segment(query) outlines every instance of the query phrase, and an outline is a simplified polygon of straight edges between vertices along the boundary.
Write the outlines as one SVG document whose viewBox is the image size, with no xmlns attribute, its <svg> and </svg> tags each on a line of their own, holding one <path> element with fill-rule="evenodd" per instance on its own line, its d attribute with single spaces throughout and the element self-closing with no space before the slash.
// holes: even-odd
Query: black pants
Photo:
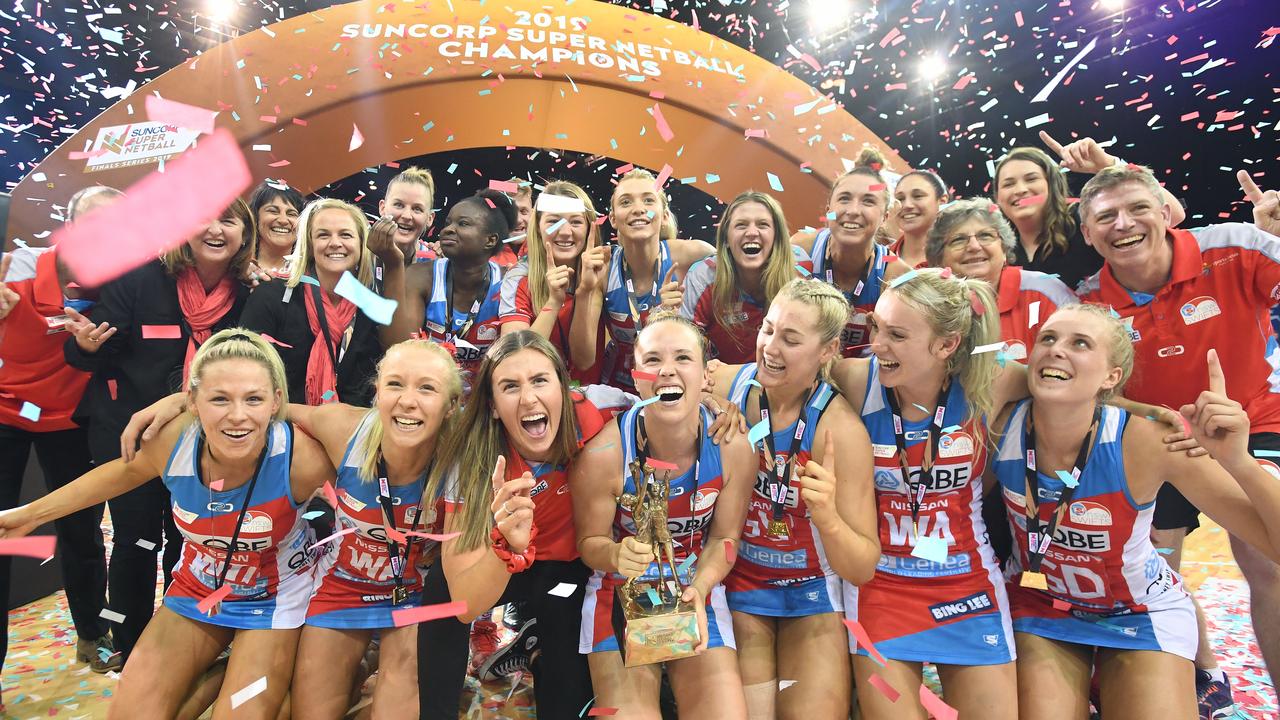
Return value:
<svg viewBox="0 0 1280 720">
<path fill-rule="evenodd" d="M 96 639 L 108 633 L 108 623 L 99 617 L 105 603 L 107 571 L 101 527 L 104 507 L 100 504 L 54 521 L 60 564 L 69 607 L 79 639 Z M 18 505 L 25 468 L 33 444 L 49 492 L 59 488 L 89 471 L 92 467 L 85 428 L 39 433 L 0 424 L 0 509 L 10 509 Z M 6 631 L 0 641 L 0 663 L 7 652 L 7 606 L 10 584 L 11 558 L 3 555 L 0 559 L 0 596 L 5 602 Z"/>
<path fill-rule="evenodd" d="M 170 495 L 162 480 L 156 478 L 139 487 L 108 501 L 114 532 L 113 552 L 109 569 L 110 609 L 125 616 L 124 622 L 115 626 L 114 635 L 116 648 L 126 661 L 155 611 L 157 554 L 163 546 L 164 588 L 168 588 L 172 580 L 172 569 L 179 561 L 183 541 L 175 526 L 170 505 Z M 138 540 L 143 540 L 150 550 L 139 545 Z"/>
<path fill-rule="evenodd" d="M 586 656 L 577 652 L 585 585 L 591 571 L 579 561 L 537 561 L 525 572 L 512 575 L 497 605 L 523 600 L 521 622 L 536 618 L 540 649 L 531 667 L 538 718 L 576 718 L 594 695 Z M 459 715 L 459 700 L 464 686 L 469 652 L 470 626 L 450 617 L 421 624 L 418 628 L 418 656 L 420 720 L 456 720 Z M 449 593 L 441 563 L 437 560 L 426 576 L 422 604 L 426 605 L 450 602 Z M 577 588 L 568 598 L 548 594 L 561 582 L 573 584 Z"/>
</svg>

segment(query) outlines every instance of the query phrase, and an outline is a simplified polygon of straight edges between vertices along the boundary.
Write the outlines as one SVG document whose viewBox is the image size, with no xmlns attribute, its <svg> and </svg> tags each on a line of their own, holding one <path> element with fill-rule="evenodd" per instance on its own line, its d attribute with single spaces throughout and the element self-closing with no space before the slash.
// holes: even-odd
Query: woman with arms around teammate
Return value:
<svg viewBox="0 0 1280 720">
<path fill-rule="evenodd" d="M 455 357 L 463 377 L 464 395 L 470 391 L 472 380 L 488 347 L 499 337 L 499 305 L 502 270 L 492 259 L 515 222 L 516 210 L 512 200 L 503 193 L 485 189 L 454 204 L 448 214 L 446 224 L 437 237 L 443 257 L 405 268 L 401 246 L 387 239 L 390 222 L 385 218 L 376 223 L 372 232 L 372 250 L 384 263 L 383 296 L 398 302 L 391 324 L 380 331 L 384 344 L 394 344 L 419 333 L 437 342 L 455 345 Z"/>
<path fill-rule="evenodd" d="M 670 310 L 677 310 L 683 302 L 683 279 L 694 263 L 712 254 L 715 249 L 703 241 L 663 238 L 663 227 L 673 220 L 665 191 L 656 185 L 654 176 L 646 170 L 635 169 L 622 176 L 614 189 L 609 218 L 618 235 L 619 251 L 611 255 L 605 282 L 594 289 L 590 295 L 576 299 L 588 313 L 581 324 L 582 336 L 572 341 L 575 347 L 593 348 L 600 334 L 608 330 L 609 341 L 603 368 L 603 382 L 627 391 L 635 389 L 631 373 L 635 337 L 647 320 L 649 313 L 660 306 Z"/>
<path fill-rule="evenodd" d="M 872 315 L 872 358 L 841 361 L 834 376 L 846 399 L 861 416 L 872 442 L 882 558 L 873 579 L 859 587 L 846 583 L 845 616 L 860 623 L 887 662 L 881 668 L 859 644 L 853 662 L 861 713 L 870 720 L 926 717 L 917 699 L 923 661 L 937 664 L 948 703 L 966 717 L 1009 718 L 1017 717 L 1013 638 L 1004 584 L 982 520 L 982 472 L 986 462 L 986 418 L 1008 401 L 1025 395 L 1025 374 L 1015 362 L 1001 370 L 993 352 L 973 353 L 974 349 L 999 340 L 995 298 L 987 283 L 923 268 L 885 288 Z M 893 703 L 869 682 L 877 674 L 903 696 Z"/>
<path fill-rule="evenodd" d="M 756 334 L 766 311 L 781 288 L 802 271 L 807 274 L 809 265 L 802 252 L 793 253 L 783 211 L 774 198 L 758 191 L 745 191 L 728 204 L 717 228 L 715 256 L 700 261 L 689 269 L 680 314 L 693 321 L 706 335 L 712 357 L 726 363 L 737 364 L 751 362 L 755 355 Z"/>
<path fill-rule="evenodd" d="M 569 369 L 569 378 L 584 385 L 598 383 L 600 378 L 600 362 L 605 344 L 604 334 L 598 334 L 594 345 L 584 348 L 571 346 L 571 338 L 586 336 L 581 330 L 575 334 L 572 330 L 575 324 L 590 322 L 587 311 L 577 311 L 576 298 L 589 296 L 599 285 L 610 256 L 610 247 L 600 245 L 597 215 L 589 197 L 583 189 L 570 182 L 554 181 L 545 186 L 534 209 L 525 260 L 511 269 L 503 278 L 500 315 L 502 335 L 528 328 L 549 340 L 558 350 Z"/>
<path fill-rule="evenodd" d="M 868 355 L 868 315 L 874 308 L 884 285 L 910 269 L 904 262 L 888 259 L 889 249 L 875 241 L 877 233 L 888 217 L 890 198 L 887 181 L 878 168 L 883 167 L 884 159 L 879 152 L 868 148 L 861 153 L 855 167 L 838 178 L 833 185 L 827 206 L 828 226 L 816 232 L 804 231 L 792 236 L 792 244 L 804 250 L 812 260 L 814 276 L 836 287 L 844 294 L 850 305 L 849 317 L 840 339 L 841 354 L 846 357 L 863 357 Z"/>
<path fill-rule="evenodd" d="M 1208 390 L 1181 410 L 1194 434 L 1217 461 L 1164 450 L 1165 427 L 1102 403 L 1121 390 L 1132 370 L 1134 354 L 1127 327 L 1103 307 L 1077 304 L 1061 308 L 1046 321 L 1030 354 L 1028 380 L 1033 398 L 1006 409 L 995 425 L 1002 429 L 992 470 L 1000 485 L 1017 544 L 1008 571 L 1018 651 L 1019 706 L 1024 719 L 1080 720 L 1088 717 L 1090 681 L 1096 669 L 1105 716 L 1140 718 L 1197 717 L 1193 661 L 1198 645 L 1195 612 L 1180 579 L 1149 540 L 1153 507 L 1159 486 L 1171 482 L 1224 528 L 1275 559 L 1280 557 L 1280 491 L 1271 475 L 1247 451 L 1249 421 L 1239 403 L 1229 399 L 1215 352 L 1209 351 Z"/>
<path fill-rule="evenodd" d="M 692 324 L 672 312 L 653 315 L 635 341 L 636 384 L 642 395 L 659 399 L 631 408 L 589 442 L 571 468 L 570 481 L 579 549 L 584 563 L 595 570 L 582 609 L 582 631 L 579 650 L 588 655 L 597 706 L 615 708 L 619 718 L 657 718 L 662 669 L 659 663 L 625 668 L 611 621 L 615 593 L 627 578 L 656 579 L 652 547 L 637 540 L 632 513 L 618 504 L 622 494 L 636 495 L 638 481 L 665 484 L 668 496 L 668 525 L 674 537 L 674 562 L 684 588 L 682 599 L 696 608 L 700 633 L 697 654 L 665 663 L 682 718 L 711 717 L 746 718 L 746 708 L 734 648 L 731 622 L 720 583 L 731 568 L 730 554 L 741 532 L 757 461 L 744 436 L 716 445 L 709 438 L 710 414 L 698 405 L 698 394 L 706 381 L 704 339 Z M 638 459 L 648 474 L 645 478 L 633 477 L 632 461 Z M 661 463 L 665 470 L 648 469 Z"/>
<path fill-rule="evenodd" d="M 360 285 L 370 286 L 373 276 L 373 260 L 366 246 L 368 228 L 361 210 L 343 200 L 321 199 L 308 204 L 300 221 L 302 228 L 296 259 L 288 279 L 273 281 L 255 290 L 244 310 L 242 325 L 262 334 L 276 345 L 286 369 L 289 393 L 296 402 L 314 405 L 335 401 L 368 407 L 372 394 L 371 380 L 382 351 L 376 324 L 350 300 L 335 291 L 345 274 L 350 273 Z"/>
<path fill-rule="evenodd" d="M 848 316 L 848 303 L 840 292 L 822 281 L 796 279 L 787 284 L 772 301 L 756 340 L 756 362 L 741 366 L 721 366 L 714 374 L 715 383 L 742 411 L 750 425 L 764 424 L 757 475 L 736 563 L 725 580 L 750 719 L 830 718 L 842 720 L 849 715 L 851 681 L 847 637 L 840 613 L 844 610 L 841 577 L 856 585 L 871 579 L 881 555 L 872 477 L 871 445 L 861 423 L 830 380 L 830 368 L 839 358 L 837 343 Z M 778 679 L 796 679 L 792 690 L 780 693 Z"/>
<path fill-rule="evenodd" d="M 173 498 L 173 516 L 184 536 L 180 560 L 162 606 L 148 625 L 126 665 L 108 714 L 113 718 L 171 718 L 178 715 L 199 677 L 231 642 L 235 644 L 214 714 L 229 713 L 230 696 L 265 677 L 266 689 L 236 707 L 243 717 L 275 719 L 286 694 L 294 668 L 298 636 L 314 585 L 314 564 L 307 525 L 301 516 L 304 503 L 335 474 L 318 443 L 282 419 L 287 401 L 283 367 L 276 352 L 259 335 L 239 329 L 221 330 L 202 345 L 192 361 L 188 403 L 193 417 L 169 424 L 128 463 L 118 460 L 103 464 L 81 478 L 31 504 L 0 514 L 0 528 L 10 537 L 28 533 L 41 523 L 118 495 L 161 475 Z"/>
</svg>

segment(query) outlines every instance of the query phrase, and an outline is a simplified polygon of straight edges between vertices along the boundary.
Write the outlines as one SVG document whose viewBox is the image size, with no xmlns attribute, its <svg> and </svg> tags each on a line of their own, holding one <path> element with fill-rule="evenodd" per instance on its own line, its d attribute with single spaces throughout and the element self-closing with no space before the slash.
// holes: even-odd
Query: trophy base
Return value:
<svg viewBox="0 0 1280 720">
<path fill-rule="evenodd" d="M 637 598 L 625 598 L 619 592 L 615 597 L 613 625 L 625 667 L 632 667 L 658 663 L 693 656 L 700 639 L 696 610 L 693 603 L 681 601 L 656 606 L 646 602 L 648 598 L 642 594 Z"/>
</svg>

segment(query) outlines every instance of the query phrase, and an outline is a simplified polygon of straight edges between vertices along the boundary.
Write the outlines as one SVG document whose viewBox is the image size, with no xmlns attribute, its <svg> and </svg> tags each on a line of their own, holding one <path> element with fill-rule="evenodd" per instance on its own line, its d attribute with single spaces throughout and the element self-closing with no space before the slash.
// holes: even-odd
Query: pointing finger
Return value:
<svg viewBox="0 0 1280 720">
<path fill-rule="evenodd" d="M 1226 384 L 1225 377 L 1215 349 L 1209 349 L 1207 356 L 1208 365 L 1209 387 L 1210 391 L 1219 395 L 1226 396 Z"/>
<path fill-rule="evenodd" d="M 493 489 L 495 496 L 504 484 L 505 472 L 505 467 L 506 463 L 505 456 L 499 455 L 497 459 L 491 479 Z"/>
<path fill-rule="evenodd" d="M 1040 139 L 1052 150 L 1062 158 L 1063 146 L 1051 137 L 1047 132 L 1042 130 L 1039 134 Z"/>
<path fill-rule="evenodd" d="M 1252 179 L 1247 171 L 1240 169 L 1237 173 L 1237 179 L 1248 200 L 1255 205 L 1259 203 L 1263 198 L 1263 194 L 1258 186 Z"/>
<path fill-rule="evenodd" d="M 835 453 L 833 436 L 830 430 L 826 430 L 824 438 L 824 449 L 823 460 L 821 464 L 826 470 L 834 475 L 835 471 Z"/>
</svg>

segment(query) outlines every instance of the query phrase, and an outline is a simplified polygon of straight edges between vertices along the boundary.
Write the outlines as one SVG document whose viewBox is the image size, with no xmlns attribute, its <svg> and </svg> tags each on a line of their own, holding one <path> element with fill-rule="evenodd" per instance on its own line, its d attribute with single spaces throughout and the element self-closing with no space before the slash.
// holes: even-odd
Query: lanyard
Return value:
<svg viewBox="0 0 1280 720">
<path fill-rule="evenodd" d="M 913 524 L 913 532 L 916 528 L 919 513 L 926 491 L 932 487 L 932 469 L 937 459 L 938 446 L 942 433 L 942 424 L 946 409 L 946 402 L 950 387 L 949 381 L 940 389 L 935 410 L 926 439 L 925 452 L 921 460 L 921 471 L 916 481 L 911 479 L 907 457 L 904 426 L 895 389 L 889 389 L 886 393 L 886 398 L 892 414 L 897 453 L 904 481 L 908 487 L 908 498 Z"/>
<path fill-rule="evenodd" d="M 874 247 L 871 255 L 867 260 L 860 277 L 851 293 L 845 293 L 846 297 L 851 303 L 859 298 L 869 277 L 872 266 L 876 263 L 876 255 Z M 825 252 L 825 279 L 827 283 L 840 289 L 835 281 L 832 253 L 832 240 L 829 234 Z"/>
<path fill-rule="evenodd" d="M 399 543 L 387 533 L 386 543 L 395 585 L 392 597 L 392 604 L 397 605 L 407 599 L 408 593 L 404 586 L 404 576 L 414 540 L 412 535 L 407 535 L 403 559 L 400 553 Z M 388 528 L 394 528 L 396 524 L 385 461 L 381 456 L 378 462 L 379 502 L 384 514 L 384 520 Z M 420 520 L 425 511 L 420 505 L 408 532 L 416 532 Z M 424 478 L 429 476 L 431 468 L 429 464 Z"/>
<path fill-rule="evenodd" d="M 253 491 L 267 455 L 267 447 L 265 442 L 259 455 L 254 472 L 248 484 L 244 498 L 222 566 L 219 572 L 214 589 L 222 588 L 229 570 L 231 558 L 238 544 L 239 535 L 249 506 Z M 208 486 L 204 479 L 204 475 L 201 460 L 201 451 L 204 439 L 203 432 L 197 436 L 196 447 L 196 476 L 201 485 Z M 212 517 L 209 524 L 212 531 Z"/>
<path fill-rule="evenodd" d="M 634 324 L 638 330 L 641 324 L 642 319 L 639 307 L 639 301 L 635 292 L 634 283 L 624 251 L 622 251 L 621 268 L 624 284 L 628 296 L 629 310 Z M 661 280 L 661 265 L 664 254 L 663 249 L 660 243 L 658 256 L 654 262 L 652 277 L 652 286 L 649 293 L 645 297 L 645 310 L 648 310 L 648 300 L 653 298 L 655 291 L 660 290 Z"/>
<path fill-rule="evenodd" d="M 768 453 L 773 462 L 774 477 L 769 486 L 769 496 L 772 502 L 771 520 L 769 524 L 769 533 L 775 535 L 786 535 L 786 525 L 783 521 L 790 477 L 795 460 L 795 454 L 806 429 L 805 413 L 817 389 L 816 385 L 809 393 L 801 406 L 794 433 L 785 459 L 778 455 L 774 443 L 773 429 L 767 392 L 762 387 L 759 400 L 760 416 L 768 425 L 769 431 L 765 436 Z"/>
<path fill-rule="evenodd" d="M 453 267 L 451 262 L 446 268 L 446 342 L 455 342 L 457 338 L 463 338 L 472 326 L 482 306 L 482 300 L 488 293 L 488 286 L 475 298 L 471 307 L 462 324 L 454 331 L 455 325 L 453 303 Z M 490 286 L 492 283 L 492 274 L 490 271 L 489 276 Z"/>
<path fill-rule="evenodd" d="M 1038 503 L 1038 475 L 1035 454 L 1035 436 L 1032 413 L 1029 405 L 1027 413 L 1024 441 L 1026 456 L 1026 495 L 1025 505 L 1028 539 L 1028 569 L 1032 572 L 1040 572 L 1040 566 L 1057 526 L 1074 495 L 1077 486 L 1066 486 L 1049 511 L 1050 519 L 1042 523 Z M 1093 439 L 1099 423 L 1101 404 L 1095 407 L 1092 424 L 1078 452 L 1071 474 L 1077 481 L 1087 464 L 1090 454 Z"/>
</svg>

